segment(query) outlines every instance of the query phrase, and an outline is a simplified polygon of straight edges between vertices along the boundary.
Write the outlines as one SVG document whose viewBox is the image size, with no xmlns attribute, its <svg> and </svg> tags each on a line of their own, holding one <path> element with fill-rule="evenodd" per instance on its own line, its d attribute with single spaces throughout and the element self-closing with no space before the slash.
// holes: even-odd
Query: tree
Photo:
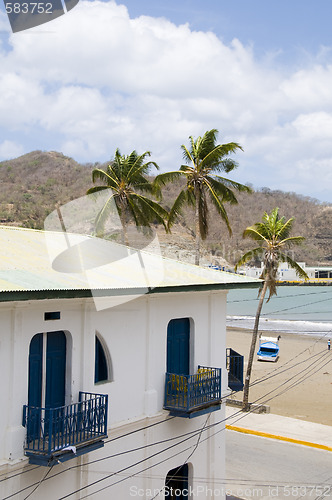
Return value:
<svg viewBox="0 0 332 500">
<path fill-rule="evenodd" d="M 181 147 L 186 165 L 182 165 L 178 171 L 173 171 L 160 174 L 155 178 L 155 183 L 159 188 L 169 182 L 176 182 L 182 178 L 186 179 L 186 184 L 177 197 L 170 211 L 168 226 L 172 226 L 181 213 L 182 209 L 185 205 L 193 206 L 195 213 L 195 237 L 196 241 L 195 264 L 199 266 L 200 252 L 200 241 L 206 239 L 208 232 L 208 207 L 207 202 L 209 198 L 226 225 L 231 235 L 231 229 L 224 203 L 229 202 L 235 204 L 237 200 L 232 190 L 251 192 L 250 188 L 246 186 L 216 174 L 223 171 L 228 173 L 237 167 L 237 163 L 228 156 L 242 147 L 238 144 L 233 142 L 226 144 L 215 144 L 218 132 L 215 128 L 196 139 L 189 137 L 190 145 L 189 150 L 184 144 Z"/>
<path fill-rule="evenodd" d="M 246 253 L 240 258 L 235 267 L 235 271 L 240 266 L 255 258 L 259 258 L 263 263 L 263 269 L 260 277 L 263 281 L 262 287 L 259 291 L 259 301 L 256 313 L 252 339 L 249 355 L 245 382 L 242 408 L 245 412 L 249 410 L 249 387 L 253 361 L 256 346 L 260 316 L 266 292 L 269 290 L 268 302 L 272 296 L 277 294 L 277 273 L 280 262 L 287 262 L 290 267 L 294 269 L 298 277 L 308 280 L 308 276 L 304 270 L 283 250 L 293 245 L 297 245 L 303 243 L 304 237 L 300 236 L 290 236 L 293 224 L 294 217 L 285 222 L 285 217 L 279 218 L 279 208 L 274 208 L 269 216 L 265 211 L 261 222 L 255 224 L 245 229 L 243 236 L 259 242 L 259 246 Z"/>
<path fill-rule="evenodd" d="M 95 221 L 97 234 L 103 231 L 107 220 L 115 203 L 119 215 L 123 230 L 122 235 L 122 242 L 129 246 L 127 231 L 127 226 L 130 221 L 134 222 L 137 228 L 151 232 L 151 223 L 156 222 L 163 225 L 167 230 L 166 221 L 168 217 L 168 212 L 157 202 L 144 195 L 143 193 L 160 197 L 160 190 L 154 185 L 146 177 L 150 170 L 151 166 L 159 169 L 158 165 L 154 162 L 145 160 L 150 156 L 149 150 L 141 155 L 134 151 L 128 155 L 121 155 L 118 148 L 115 153 L 114 159 L 105 171 L 101 169 L 97 168 L 92 171 L 92 179 L 94 183 L 99 180 L 105 184 L 92 187 L 87 191 L 87 195 L 105 190 L 110 190 L 110 194 Z"/>
</svg>

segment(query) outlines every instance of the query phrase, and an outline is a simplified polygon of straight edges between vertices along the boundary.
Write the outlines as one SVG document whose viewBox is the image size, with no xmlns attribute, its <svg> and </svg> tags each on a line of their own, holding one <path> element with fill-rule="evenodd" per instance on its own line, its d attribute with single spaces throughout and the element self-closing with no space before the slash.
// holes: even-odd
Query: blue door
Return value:
<svg viewBox="0 0 332 500">
<path fill-rule="evenodd" d="M 45 403 L 45 408 L 57 408 L 65 405 L 65 382 L 66 360 L 66 338 L 64 332 L 60 331 L 52 332 L 47 333 L 46 365 L 46 380 Z"/>
<path fill-rule="evenodd" d="M 37 334 L 32 339 L 30 343 L 29 354 L 29 374 L 28 397 L 28 403 L 29 407 L 28 412 L 28 420 L 27 437 L 28 441 L 36 440 L 39 437 L 41 428 L 41 417 L 42 395 L 42 375 L 43 367 L 42 363 L 43 351 L 43 334 Z"/>
<path fill-rule="evenodd" d="M 28 404 L 29 408 L 27 436 L 29 440 L 36 439 L 42 431 L 42 413 L 41 408 L 57 408 L 65 405 L 65 384 L 66 362 L 66 337 L 63 331 L 58 331 L 45 334 L 41 333 L 34 336 L 31 341 L 29 352 L 29 371 L 28 394 Z M 43 359 L 44 351 L 44 342 L 46 342 L 46 360 Z M 47 422 L 48 418 L 45 414 L 45 425 Z M 43 373 L 43 365 L 46 367 Z"/>
<path fill-rule="evenodd" d="M 32 339 L 30 343 L 29 356 L 29 375 L 28 398 L 28 405 L 35 407 L 41 407 L 42 403 L 42 367 L 43 345 L 43 334 L 36 334 Z"/>
<path fill-rule="evenodd" d="M 167 330 L 167 372 L 182 375 L 189 375 L 190 343 L 190 325 L 189 318 L 180 318 L 176 319 L 173 319 L 169 322 Z"/>
</svg>

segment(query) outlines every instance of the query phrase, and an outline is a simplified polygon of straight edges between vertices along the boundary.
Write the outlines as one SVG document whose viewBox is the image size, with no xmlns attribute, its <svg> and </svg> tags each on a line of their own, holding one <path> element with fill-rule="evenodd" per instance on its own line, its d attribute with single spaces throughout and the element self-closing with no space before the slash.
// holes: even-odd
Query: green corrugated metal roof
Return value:
<svg viewBox="0 0 332 500">
<path fill-rule="evenodd" d="M 91 290 L 99 290 L 98 295 L 122 295 L 126 293 L 140 293 L 144 290 L 155 293 L 176 290 L 258 287 L 261 282 L 256 279 L 225 272 L 213 270 L 161 257 L 158 253 L 153 254 L 143 251 L 138 252 L 113 242 L 89 236 L 57 232 L 47 232 L 28 229 L 0 226 L 0 246 L 1 250 L 0 273 L 0 300 L 8 300 L 14 298 L 88 296 Z"/>
</svg>

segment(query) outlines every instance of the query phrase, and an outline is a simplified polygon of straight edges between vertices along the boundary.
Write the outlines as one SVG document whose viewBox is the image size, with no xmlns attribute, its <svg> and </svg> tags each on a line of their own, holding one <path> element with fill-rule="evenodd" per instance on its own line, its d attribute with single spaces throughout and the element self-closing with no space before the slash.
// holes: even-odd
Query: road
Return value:
<svg viewBox="0 0 332 500">
<path fill-rule="evenodd" d="M 226 435 L 226 462 L 227 494 L 246 499 L 286 499 L 291 500 L 300 499 L 323 500 L 332 500 L 332 452 L 318 450 L 306 446 L 302 446 L 265 438 L 249 435 L 227 430 Z"/>
</svg>

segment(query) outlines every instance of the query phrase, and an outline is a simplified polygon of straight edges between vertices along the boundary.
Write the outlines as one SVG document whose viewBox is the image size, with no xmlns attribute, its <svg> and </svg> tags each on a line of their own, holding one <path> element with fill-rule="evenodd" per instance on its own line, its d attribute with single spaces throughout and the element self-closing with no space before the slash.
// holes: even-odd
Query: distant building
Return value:
<svg viewBox="0 0 332 500">
<path fill-rule="evenodd" d="M 307 274 L 311 282 L 318 281 L 316 282 L 332 280 L 332 266 L 327 266 L 323 267 L 319 266 L 308 266 L 303 262 L 298 262 L 298 264 Z M 304 281 L 297 276 L 295 270 L 290 267 L 287 262 L 284 262 L 279 264 L 277 278 L 280 281 Z M 248 266 L 241 268 L 240 273 L 245 275 L 249 277 L 259 278 L 262 272 L 263 268 L 263 263 L 261 263 L 261 268 Z"/>
<path fill-rule="evenodd" d="M 223 498 L 225 450 L 225 399 L 231 386 L 226 369 L 226 297 L 229 288 L 257 287 L 259 282 L 250 278 L 162 259 L 162 269 L 156 256 L 128 249 L 117 244 L 94 238 L 24 229 L 0 227 L 1 260 L 0 265 L 0 392 L 2 408 L 0 414 L 0 498 L 20 495 L 25 498 L 35 489 L 32 498 L 52 500 L 63 498 L 152 498 L 160 491 L 171 488 L 203 488 L 216 489 L 218 498 Z M 227 367 L 232 371 L 234 351 L 229 350 Z M 179 498 L 190 498 L 184 492 Z"/>
</svg>

